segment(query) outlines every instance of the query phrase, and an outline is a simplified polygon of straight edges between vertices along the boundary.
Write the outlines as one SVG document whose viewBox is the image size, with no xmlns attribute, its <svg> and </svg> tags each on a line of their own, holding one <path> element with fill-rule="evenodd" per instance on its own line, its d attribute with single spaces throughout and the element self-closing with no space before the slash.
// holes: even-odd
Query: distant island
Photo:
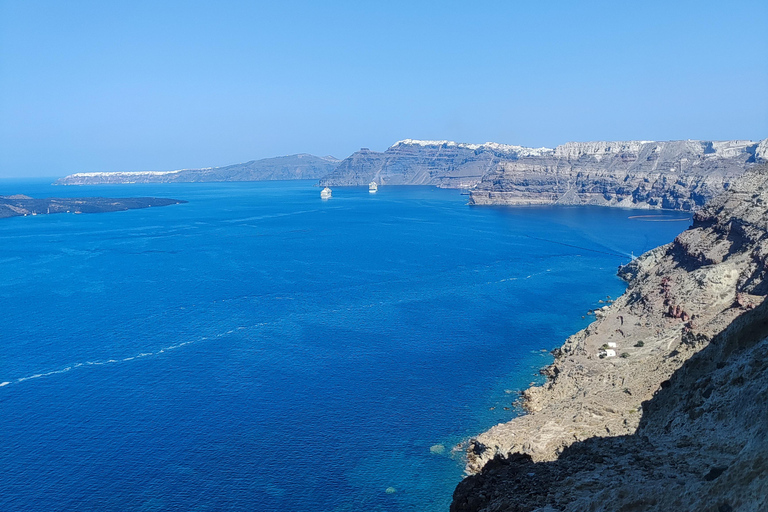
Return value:
<svg viewBox="0 0 768 512">
<path fill-rule="evenodd" d="M 173 199 L 148 197 L 122 198 L 87 197 L 83 198 L 51 198 L 37 199 L 24 195 L 12 195 L 8 196 L 0 196 L 0 218 L 6 218 L 19 216 L 38 215 L 62 213 L 97 213 L 121 211 L 184 203 L 188 201 Z"/>
<path fill-rule="evenodd" d="M 397 185 L 425 185 L 469 190 L 470 205 L 505 205 L 542 204 L 591 205 L 692 211 L 728 188 L 733 181 L 749 169 L 768 160 L 768 140 L 694 141 L 623 141 L 571 142 L 552 148 L 534 148 L 496 143 L 472 144 L 447 141 L 405 139 L 397 142 L 382 153 L 363 148 L 342 160 L 303 154 L 257 160 L 228 166 L 168 171 L 96 172 L 72 174 L 57 181 L 60 185 L 284 180 L 305 179 L 317 180 L 320 187 L 365 186 L 374 181 L 378 186 Z"/>
<path fill-rule="evenodd" d="M 257 160 L 220 167 L 212 167 L 196 169 L 184 169 L 168 171 L 132 171 L 110 172 L 92 172 L 76 173 L 57 180 L 55 185 L 129 184 L 134 183 L 158 183 L 248 181 L 289 180 L 317 180 L 333 171 L 340 161 L 332 156 L 320 157 L 308 154 L 293 155 Z"/>
</svg>

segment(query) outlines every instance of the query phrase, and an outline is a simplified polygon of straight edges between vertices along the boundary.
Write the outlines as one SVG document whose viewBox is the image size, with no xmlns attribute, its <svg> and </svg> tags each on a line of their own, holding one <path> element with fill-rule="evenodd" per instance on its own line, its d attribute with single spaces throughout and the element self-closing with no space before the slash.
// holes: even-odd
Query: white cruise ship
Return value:
<svg viewBox="0 0 768 512">
<path fill-rule="evenodd" d="M 327 187 L 325 187 L 321 192 L 321 198 L 324 199 L 328 199 L 331 197 L 332 193 L 331 189 Z"/>
<path fill-rule="evenodd" d="M 373 182 L 369 183 L 369 193 L 376 193 L 378 189 L 378 186 L 376 182 L 375 181 L 371 181 Z"/>
</svg>

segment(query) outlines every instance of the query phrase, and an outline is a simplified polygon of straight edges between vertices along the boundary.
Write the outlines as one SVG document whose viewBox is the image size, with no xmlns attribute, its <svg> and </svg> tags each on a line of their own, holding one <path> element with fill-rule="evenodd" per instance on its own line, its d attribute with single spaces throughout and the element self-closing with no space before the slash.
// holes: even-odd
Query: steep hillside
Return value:
<svg viewBox="0 0 768 512">
<path fill-rule="evenodd" d="M 630 284 L 624 296 L 598 312 L 596 322 L 567 340 L 556 352 L 556 361 L 544 371 L 549 378 L 547 384 L 527 390 L 523 397 L 528 414 L 493 428 L 469 442 L 467 470 L 473 474 L 456 488 L 452 511 L 479 511 L 759 511 L 768 509 L 768 302 L 764 301 L 768 288 L 768 170 L 763 165 L 733 183 L 728 191 L 696 214 L 692 228 L 679 235 L 674 242 L 645 254 L 620 271 Z"/>
<path fill-rule="evenodd" d="M 658 142 L 629 141 L 614 142 L 568 143 L 558 147 L 550 153 L 529 156 L 512 161 L 502 162 L 471 191 L 471 204 L 576 204 L 691 210 L 701 206 L 708 200 L 729 188 L 731 182 L 753 165 L 768 159 L 768 147 L 765 140 L 759 143 L 750 141 L 680 141 Z"/>
<path fill-rule="evenodd" d="M 542 148 L 541 150 L 493 143 L 479 144 L 466 144 L 447 141 L 424 141 L 408 139 L 395 143 L 383 153 L 362 149 L 341 162 L 334 172 L 319 181 L 321 186 L 353 186 L 366 185 L 372 181 L 382 185 L 432 185 L 448 188 L 469 188 L 479 183 L 482 177 L 495 168 L 502 162 L 514 160 L 522 156 L 539 154 L 540 151 L 552 151 Z"/>
</svg>

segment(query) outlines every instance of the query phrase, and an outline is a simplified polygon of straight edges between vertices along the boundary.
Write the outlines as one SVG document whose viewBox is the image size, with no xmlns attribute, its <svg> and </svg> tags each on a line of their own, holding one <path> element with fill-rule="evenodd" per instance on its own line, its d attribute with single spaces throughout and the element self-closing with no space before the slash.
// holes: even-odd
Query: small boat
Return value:
<svg viewBox="0 0 768 512">
<path fill-rule="evenodd" d="M 376 193 L 378 188 L 377 182 L 373 181 L 370 183 L 369 184 L 369 193 Z"/>
<path fill-rule="evenodd" d="M 324 199 L 328 199 L 331 197 L 332 193 L 331 189 L 327 187 L 325 187 L 321 192 L 321 198 Z"/>
</svg>

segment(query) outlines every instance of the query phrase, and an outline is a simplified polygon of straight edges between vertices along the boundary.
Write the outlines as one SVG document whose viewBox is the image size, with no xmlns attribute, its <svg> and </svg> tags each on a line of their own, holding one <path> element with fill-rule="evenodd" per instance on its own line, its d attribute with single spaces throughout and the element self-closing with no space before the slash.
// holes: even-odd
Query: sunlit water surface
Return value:
<svg viewBox="0 0 768 512">
<path fill-rule="evenodd" d="M 629 257 L 671 240 L 690 223 L 685 215 L 647 218 L 649 211 L 564 207 L 469 207 L 460 192 L 426 187 L 381 187 L 374 196 L 364 188 L 335 188 L 332 199 L 323 202 L 312 182 L 53 187 L 44 182 L 0 181 L 0 194 L 24 193 L 35 196 L 162 196 L 188 200 L 189 204 L 105 214 L 41 216 L 0 220 L 0 309 L 2 313 L 0 384 L 0 511 L 222 511 L 445 511 L 464 469 L 461 454 L 451 449 L 466 438 L 515 415 L 515 393 L 537 379 L 537 369 L 552 360 L 547 352 L 590 321 L 585 312 L 625 289 L 615 272 Z"/>
</svg>

